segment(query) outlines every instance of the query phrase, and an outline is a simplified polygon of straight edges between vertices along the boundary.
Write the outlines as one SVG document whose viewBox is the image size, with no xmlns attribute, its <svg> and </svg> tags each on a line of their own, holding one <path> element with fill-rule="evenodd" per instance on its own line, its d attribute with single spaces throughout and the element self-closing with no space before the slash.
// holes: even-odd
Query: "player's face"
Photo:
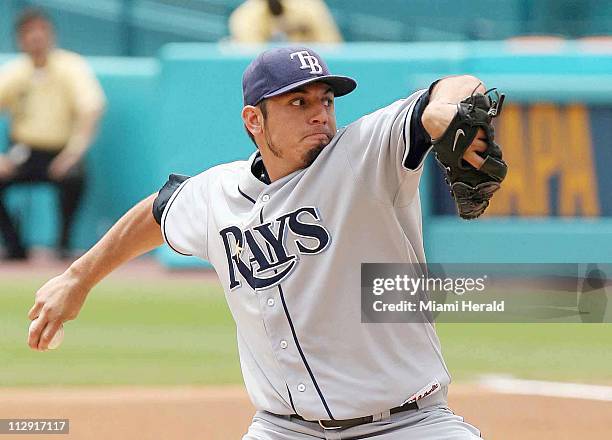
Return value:
<svg viewBox="0 0 612 440">
<path fill-rule="evenodd" d="M 44 55 L 50 50 L 54 43 L 54 39 L 53 30 L 50 23 L 42 19 L 34 19 L 24 24 L 24 25 L 19 32 L 19 44 L 23 52 L 24 52 L 31 56 L 36 57 Z"/>
<path fill-rule="evenodd" d="M 277 97 L 269 98 L 266 102 L 266 110 L 267 116 L 264 121 L 263 132 L 265 143 L 264 148 L 268 148 L 275 158 L 283 161 L 285 166 L 294 171 L 309 166 L 323 149 L 331 140 L 336 132 L 336 123 L 334 109 L 334 97 L 333 92 L 329 85 L 322 83 L 312 83 Z M 266 157 L 262 151 L 265 161 Z"/>
</svg>

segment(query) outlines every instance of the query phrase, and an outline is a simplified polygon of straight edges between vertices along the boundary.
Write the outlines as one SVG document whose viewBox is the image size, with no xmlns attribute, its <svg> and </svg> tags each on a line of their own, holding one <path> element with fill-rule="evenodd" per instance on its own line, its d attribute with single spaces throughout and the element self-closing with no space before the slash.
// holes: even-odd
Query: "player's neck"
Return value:
<svg viewBox="0 0 612 440">
<path fill-rule="evenodd" d="M 268 161 L 267 163 L 264 158 L 264 164 L 269 177 L 270 182 L 273 182 L 282 178 L 298 170 L 296 168 L 289 167 L 285 164 L 279 163 L 273 163 L 268 166 Z"/>
<path fill-rule="evenodd" d="M 276 156 L 271 151 L 267 150 L 263 151 L 260 148 L 260 152 L 270 183 L 280 179 L 296 171 L 300 168 L 290 163 L 284 158 Z"/>
</svg>

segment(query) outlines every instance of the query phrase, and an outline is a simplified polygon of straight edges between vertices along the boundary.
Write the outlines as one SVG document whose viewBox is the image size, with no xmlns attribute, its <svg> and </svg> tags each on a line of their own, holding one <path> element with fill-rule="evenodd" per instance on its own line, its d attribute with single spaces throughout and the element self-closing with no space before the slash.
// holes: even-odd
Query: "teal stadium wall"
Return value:
<svg viewBox="0 0 612 440">
<path fill-rule="evenodd" d="M 411 0 L 386 0 L 382 1 L 360 0 L 325 0 L 346 41 L 351 42 L 376 41 L 442 41 L 501 40 L 518 35 L 540 34 L 563 35 L 569 38 L 611 34 L 612 30 L 612 3 L 599 0 Z M 12 24 L 23 7 L 30 5 L 44 8 L 56 24 L 57 33 L 62 46 L 89 55 L 107 55 L 155 56 L 162 45 L 171 42 L 216 42 L 228 36 L 228 17 L 244 0 L 1 0 L 0 5 L 0 52 L 13 50 Z"/>
<path fill-rule="evenodd" d="M 99 138 L 88 157 L 93 179 L 78 224 L 77 245 L 88 247 L 131 205 L 161 186 L 170 172 L 193 174 L 218 163 L 247 157 L 254 149 L 241 124 L 241 75 L 248 62 L 263 48 L 225 45 L 181 43 L 166 45 L 156 59 L 91 58 L 108 96 L 109 106 Z M 505 42 L 480 42 L 389 44 L 351 44 L 335 47 L 318 47 L 333 71 L 349 74 L 359 81 L 356 92 L 337 101 L 338 123 L 342 125 L 429 84 L 434 79 L 454 73 L 471 73 L 506 92 L 510 103 L 552 102 L 561 104 L 575 101 L 598 106 L 612 106 L 612 50 L 598 50 L 577 41 L 569 41 L 556 46 L 524 49 Z M 438 177 L 429 166 L 422 183 L 425 240 L 429 260 L 437 262 L 536 262 L 611 262 L 612 220 L 608 217 L 588 218 L 522 218 L 518 217 L 490 218 L 468 223 L 447 215 L 433 215 L 434 182 Z M 30 242 L 47 245 L 51 242 L 48 215 L 28 215 L 28 222 L 35 224 L 28 228 Z M 193 259 L 176 256 L 166 249 L 157 254 L 165 264 L 176 267 L 193 265 Z M 39 207 L 21 201 L 31 212 Z M 33 191 L 29 196 L 50 197 Z M 45 237 L 40 236 L 41 231 L 49 231 Z"/>
</svg>

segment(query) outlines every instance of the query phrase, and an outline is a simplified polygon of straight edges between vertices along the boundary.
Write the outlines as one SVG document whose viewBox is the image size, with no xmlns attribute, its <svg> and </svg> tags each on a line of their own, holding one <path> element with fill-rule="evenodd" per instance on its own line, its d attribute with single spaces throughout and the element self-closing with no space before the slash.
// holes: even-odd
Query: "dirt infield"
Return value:
<svg viewBox="0 0 612 440">
<path fill-rule="evenodd" d="M 224 440 L 240 439 L 249 425 L 253 410 L 243 389 L 239 387 L 221 388 L 113 389 L 94 389 L 0 390 L 0 418 L 70 418 L 70 434 L 66 436 L 48 435 L 1 435 L 2 439 L 59 439 L 64 438 L 90 440 L 112 439 L 117 440 L 181 439 Z M 576 438 L 603 439 L 612 438 L 612 402 L 498 394 L 483 389 L 476 385 L 456 385 L 451 387 L 450 402 L 452 409 L 482 430 L 484 439 L 572 439 Z"/>
</svg>

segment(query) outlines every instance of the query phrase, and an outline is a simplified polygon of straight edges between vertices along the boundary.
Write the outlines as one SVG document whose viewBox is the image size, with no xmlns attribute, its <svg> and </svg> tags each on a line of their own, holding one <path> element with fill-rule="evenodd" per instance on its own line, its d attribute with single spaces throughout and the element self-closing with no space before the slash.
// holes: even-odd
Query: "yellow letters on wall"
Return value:
<svg viewBox="0 0 612 440">
<path fill-rule="evenodd" d="M 581 214 L 585 216 L 598 216 L 600 212 L 595 168 L 593 158 L 593 151 L 591 143 L 590 129 L 587 111 L 583 105 L 575 104 L 567 107 L 566 112 L 566 130 L 567 142 L 563 162 L 559 192 L 560 203 L 559 210 L 560 215 L 569 216 Z"/>
<path fill-rule="evenodd" d="M 509 173 L 500 190 L 493 199 L 487 215 L 505 215 L 516 214 L 528 216 L 544 216 L 551 215 L 551 178 L 557 177 L 559 182 L 557 206 L 559 214 L 565 216 L 596 216 L 600 214 L 597 182 L 587 109 L 583 105 L 575 104 L 563 108 L 553 104 L 544 103 L 531 106 L 526 112 L 519 105 L 507 103 L 500 119 L 496 141 L 502 146 L 504 157 L 509 166 Z"/>
<path fill-rule="evenodd" d="M 507 215 L 512 212 L 516 212 L 534 215 L 538 213 L 533 209 L 535 205 L 530 195 L 529 158 L 525 153 L 523 146 L 523 139 L 525 139 L 525 125 L 522 121 L 521 109 L 518 105 L 506 104 L 503 111 L 503 124 L 496 129 L 496 142 L 502 146 L 504 160 L 508 163 L 509 172 L 500 189 L 495 195 L 487 211 L 487 215 Z"/>
</svg>

